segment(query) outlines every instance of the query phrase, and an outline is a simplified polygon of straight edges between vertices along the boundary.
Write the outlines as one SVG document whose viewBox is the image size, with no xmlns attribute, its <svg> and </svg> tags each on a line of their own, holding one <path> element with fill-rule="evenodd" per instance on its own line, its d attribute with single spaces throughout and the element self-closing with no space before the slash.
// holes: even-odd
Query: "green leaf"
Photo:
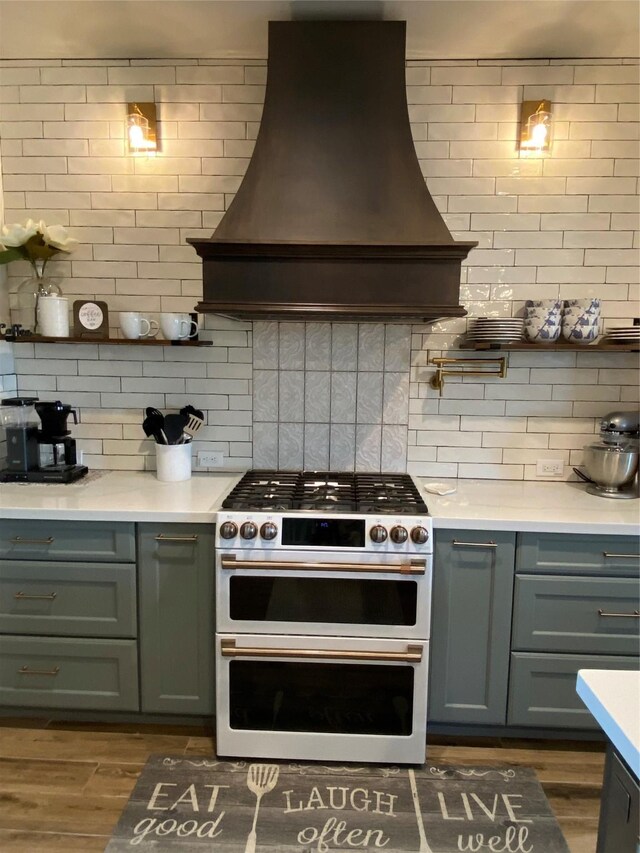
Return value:
<svg viewBox="0 0 640 853">
<path fill-rule="evenodd" d="M 16 248 L 10 248 L 0 252 L 0 264 L 5 264 L 10 262 L 14 260 L 18 260 L 24 257 Z"/>
</svg>

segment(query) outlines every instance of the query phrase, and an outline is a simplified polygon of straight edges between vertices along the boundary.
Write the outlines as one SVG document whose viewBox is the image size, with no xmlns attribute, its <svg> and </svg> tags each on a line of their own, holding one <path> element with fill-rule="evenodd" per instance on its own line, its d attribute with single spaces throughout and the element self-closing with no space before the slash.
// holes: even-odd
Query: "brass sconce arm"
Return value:
<svg viewBox="0 0 640 853">
<path fill-rule="evenodd" d="M 436 357 L 429 360 L 429 364 L 434 364 L 437 368 L 430 380 L 430 386 L 438 391 L 441 397 L 446 376 L 494 376 L 500 378 L 505 378 L 507 373 L 507 361 L 506 357 L 487 359 L 464 359 L 456 358 Z M 491 366 L 495 369 L 489 370 L 464 369 L 469 367 L 473 368 L 482 364 Z M 460 369 L 452 370 L 446 368 L 454 365 Z"/>
</svg>

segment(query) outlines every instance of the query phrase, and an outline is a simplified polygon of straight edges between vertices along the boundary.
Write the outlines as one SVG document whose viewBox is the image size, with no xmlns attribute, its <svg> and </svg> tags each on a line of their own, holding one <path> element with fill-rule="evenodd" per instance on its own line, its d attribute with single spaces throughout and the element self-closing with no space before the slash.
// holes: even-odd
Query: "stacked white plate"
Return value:
<svg viewBox="0 0 640 853">
<path fill-rule="evenodd" d="M 521 341 L 523 337 L 524 322 L 523 318 L 492 318 L 480 317 L 475 320 L 466 334 L 466 340 L 471 343 L 510 343 Z"/>
<path fill-rule="evenodd" d="M 608 343 L 612 343 L 627 344 L 640 342 L 640 326 L 632 326 L 630 327 L 611 327 L 607 329 L 604 340 Z"/>
</svg>

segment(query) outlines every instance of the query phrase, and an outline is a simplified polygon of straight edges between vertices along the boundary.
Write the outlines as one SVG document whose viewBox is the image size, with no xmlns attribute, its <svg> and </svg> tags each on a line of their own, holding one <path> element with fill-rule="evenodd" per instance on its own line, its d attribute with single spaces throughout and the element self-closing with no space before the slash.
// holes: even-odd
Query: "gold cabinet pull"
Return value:
<svg viewBox="0 0 640 853">
<path fill-rule="evenodd" d="M 493 549 L 497 548 L 497 544 L 493 541 L 483 542 L 471 542 L 461 541 L 454 539 L 451 544 L 455 547 L 466 547 L 489 548 Z"/>
<path fill-rule="evenodd" d="M 625 554 L 615 553 L 603 552 L 603 557 L 612 559 L 616 558 L 621 559 L 640 559 L 640 554 Z"/>
<path fill-rule="evenodd" d="M 155 541 L 166 542 L 178 542 L 182 543 L 189 542 L 198 542 L 198 534 L 191 535 L 179 536 L 171 536 L 163 534 L 159 534 L 155 536 Z"/>
<path fill-rule="evenodd" d="M 317 659 L 375 661 L 417 663 L 421 662 L 423 651 L 422 645 L 408 644 L 405 652 L 390 652 L 363 650 L 352 650 L 296 648 L 236 647 L 236 640 L 221 640 L 221 654 L 225 657 L 276 657 L 294 659 Z"/>
<path fill-rule="evenodd" d="M 636 610 L 632 612 L 606 612 L 601 609 L 598 609 L 598 616 L 601 617 L 631 618 L 640 618 L 640 611 Z"/>
<path fill-rule="evenodd" d="M 45 539 L 33 539 L 16 536 L 9 540 L 12 544 L 21 545 L 29 545 L 42 544 L 49 545 L 55 542 L 54 537 L 48 537 Z"/>
<path fill-rule="evenodd" d="M 54 592 L 47 594 L 28 594 L 21 591 L 14 594 L 14 599 L 19 600 L 47 600 L 52 601 L 56 599 L 58 593 Z"/>
<path fill-rule="evenodd" d="M 59 673 L 60 669 L 57 665 L 51 670 L 38 670 L 30 669 L 27 665 L 23 665 L 20 669 L 17 670 L 18 674 L 41 676 L 55 676 Z"/>
<path fill-rule="evenodd" d="M 424 575 L 426 571 L 426 560 L 413 560 L 404 564 L 377 564 L 338 562 L 290 562 L 274 560 L 242 560 L 236 559 L 235 555 L 222 555 L 221 560 L 221 567 L 226 570 L 245 569 L 258 569 L 294 571 L 314 571 L 367 573 L 413 575 Z"/>
</svg>

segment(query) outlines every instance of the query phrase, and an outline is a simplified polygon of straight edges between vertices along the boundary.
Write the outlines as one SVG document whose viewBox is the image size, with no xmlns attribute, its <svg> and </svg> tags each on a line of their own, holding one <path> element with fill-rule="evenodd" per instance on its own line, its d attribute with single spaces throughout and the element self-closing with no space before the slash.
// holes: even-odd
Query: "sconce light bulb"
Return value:
<svg viewBox="0 0 640 853">
<path fill-rule="evenodd" d="M 540 148 L 544 147 L 548 133 L 548 129 L 544 123 L 539 123 L 532 126 L 531 137 L 531 146 Z"/>
</svg>

